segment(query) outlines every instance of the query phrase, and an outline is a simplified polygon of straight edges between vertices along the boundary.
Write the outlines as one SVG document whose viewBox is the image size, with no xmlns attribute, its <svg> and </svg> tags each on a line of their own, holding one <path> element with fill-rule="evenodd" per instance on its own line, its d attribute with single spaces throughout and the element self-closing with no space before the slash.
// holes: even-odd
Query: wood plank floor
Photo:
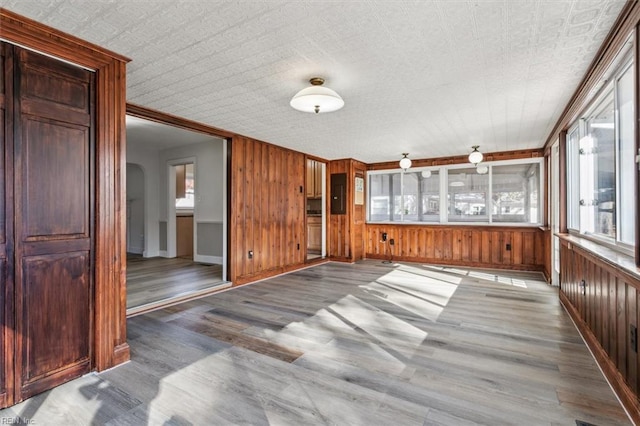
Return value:
<svg viewBox="0 0 640 426">
<path fill-rule="evenodd" d="M 85 376 L 0 413 L 0 417 L 31 419 L 37 424 L 182 425 L 274 424 L 399 425 L 576 425 L 576 419 L 601 426 L 630 424 L 558 299 L 557 290 L 545 284 L 538 274 L 484 271 L 365 261 L 354 265 L 328 263 L 133 318 L 127 322 L 133 360 L 107 372 Z"/>
<path fill-rule="evenodd" d="M 217 286 L 222 283 L 222 265 L 208 265 L 194 262 L 188 259 L 180 258 L 144 258 L 140 256 L 128 254 L 127 259 L 127 308 L 129 309 L 169 300 Z"/>
</svg>

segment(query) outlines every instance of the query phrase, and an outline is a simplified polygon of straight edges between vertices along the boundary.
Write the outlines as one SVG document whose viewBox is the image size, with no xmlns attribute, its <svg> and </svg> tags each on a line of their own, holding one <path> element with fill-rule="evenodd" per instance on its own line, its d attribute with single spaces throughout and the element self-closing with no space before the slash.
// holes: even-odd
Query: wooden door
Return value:
<svg viewBox="0 0 640 426">
<path fill-rule="evenodd" d="M 15 47 L 15 133 L 14 137 L 15 251 L 15 305 L 16 315 L 15 360 L 15 384 L 16 402 L 91 371 L 92 361 L 93 252 L 94 182 L 94 147 L 93 124 L 94 73 L 30 51 Z"/>
</svg>

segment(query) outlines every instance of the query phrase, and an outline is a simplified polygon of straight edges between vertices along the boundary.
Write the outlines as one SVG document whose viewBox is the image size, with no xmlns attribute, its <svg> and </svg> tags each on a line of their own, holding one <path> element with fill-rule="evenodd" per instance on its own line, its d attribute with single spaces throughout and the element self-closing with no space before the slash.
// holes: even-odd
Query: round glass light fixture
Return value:
<svg viewBox="0 0 640 426">
<path fill-rule="evenodd" d="M 488 173 L 488 166 L 482 165 L 478 165 L 476 168 L 477 173 L 482 175 Z"/>
<path fill-rule="evenodd" d="M 469 155 L 468 160 L 469 158 L 469 162 L 475 165 L 479 164 L 483 159 L 483 155 L 482 153 L 478 151 L 479 145 L 476 145 L 472 146 L 473 150 Z"/>
<path fill-rule="evenodd" d="M 322 86 L 324 82 L 324 78 L 314 77 L 309 80 L 311 86 L 301 90 L 291 99 L 290 106 L 299 111 L 313 113 L 321 113 L 337 111 L 344 106 L 344 101 L 335 91 L 329 88 Z"/>
<path fill-rule="evenodd" d="M 411 158 L 410 160 L 407 156 L 410 154 L 406 153 L 402 153 L 403 157 L 400 161 L 399 164 L 402 169 L 406 171 L 408 169 L 411 167 L 412 163 Z"/>
<path fill-rule="evenodd" d="M 430 170 L 426 170 L 421 172 L 422 176 L 422 177 L 426 179 L 431 177 L 432 173 Z"/>
</svg>

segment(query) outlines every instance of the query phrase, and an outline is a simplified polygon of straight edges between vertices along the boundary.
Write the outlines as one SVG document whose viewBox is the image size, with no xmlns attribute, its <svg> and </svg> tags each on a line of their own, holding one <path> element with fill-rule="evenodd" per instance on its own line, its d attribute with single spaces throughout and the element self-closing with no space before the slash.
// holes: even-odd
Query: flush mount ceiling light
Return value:
<svg viewBox="0 0 640 426">
<path fill-rule="evenodd" d="M 483 155 L 482 153 L 478 151 L 479 145 L 476 145 L 472 146 L 473 151 L 470 153 L 468 158 L 470 163 L 474 164 L 474 166 L 475 166 L 483 160 Z"/>
<path fill-rule="evenodd" d="M 344 101 L 335 91 L 329 88 L 322 86 L 324 82 L 324 78 L 314 77 L 309 80 L 311 86 L 301 90 L 291 99 L 290 104 L 294 109 L 304 112 L 316 113 L 323 113 L 336 111 L 340 109 L 344 106 Z"/>
<path fill-rule="evenodd" d="M 407 156 L 410 154 L 406 153 L 402 153 L 403 157 L 400 161 L 399 164 L 401 168 L 405 171 L 411 167 L 412 161 Z"/>
</svg>

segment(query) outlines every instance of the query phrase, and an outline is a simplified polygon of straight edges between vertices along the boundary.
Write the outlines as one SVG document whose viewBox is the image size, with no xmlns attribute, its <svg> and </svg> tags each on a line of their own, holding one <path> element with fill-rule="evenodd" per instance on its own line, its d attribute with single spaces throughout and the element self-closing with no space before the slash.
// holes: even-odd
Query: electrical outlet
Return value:
<svg viewBox="0 0 640 426">
<path fill-rule="evenodd" d="M 390 239 L 389 241 L 390 245 L 394 245 L 395 242 L 394 239 Z"/>
<path fill-rule="evenodd" d="M 383 243 L 385 241 L 387 241 L 387 234 L 388 233 L 384 232 L 382 234 L 382 239 Z"/>
<path fill-rule="evenodd" d="M 506 249 L 507 251 L 511 251 L 511 244 L 509 243 L 506 244 Z"/>
<path fill-rule="evenodd" d="M 248 259 L 252 259 L 253 257 L 253 250 L 249 250 L 248 253 Z"/>
</svg>

